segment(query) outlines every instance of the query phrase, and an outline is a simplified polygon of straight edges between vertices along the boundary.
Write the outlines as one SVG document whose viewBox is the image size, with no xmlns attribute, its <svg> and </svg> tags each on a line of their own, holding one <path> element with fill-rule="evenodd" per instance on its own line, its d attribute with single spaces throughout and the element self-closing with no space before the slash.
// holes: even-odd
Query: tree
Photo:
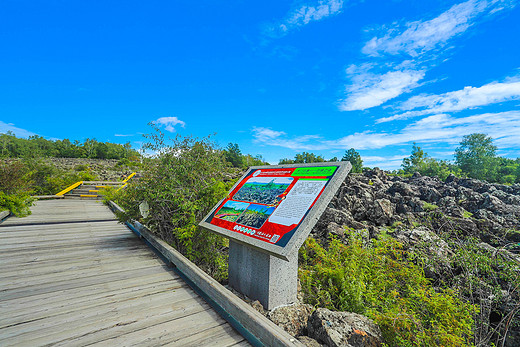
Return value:
<svg viewBox="0 0 520 347">
<path fill-rule="evenodd" d="M 294 160 L 292 159 L 286 158 L 284 158 L 280 160 L 278 164 L 280 165 L 293 164 L 294 164 Z"/>
<path fill-rule="evenodd" d="M 85 150 L 85 151 L 87 158 L 94 158 L 96 155 L 96 147 L 97 141 L 94 139 L 87 138 L 84 142 L 83 147 Z"/>
<path fill-rule="evenodd" d="M 470 177 L 483 180 L 494 181 L 496 176 L 497 160 L 496 153 L 497 147 L 493 145 L 493 140 L 485 134 L 478 133 L 474 133 L 469 135 L 464 136 L 459 146 L 455 151 L 456 162 L 460 169 Z"/>
<path fill-rule="evenodd" d="M 317 157 L 314 153 L 302 152 L 304 153 L 299 153 L 295 155 L 295 158 L 294 163 L 310 163 L 321 162 L 325 162 L 325 160 L 322 156 L 318 155 Z"/>
<path fill-rule="evenodd" d="M 363 164 L 363 160 L 362 160 L 360 155 L 354 148 L 350 148 L 349 150 L 344 153 L 346 154 L 342 157 L 341 161 L 349 161 L 352 165 L 352 167 L 351 172 L 356 173 L 360 173 L 362 172 Z"/>
<path fill-rule="evenodd" d="M 238 144 L 234 143 L 229 143 L 225 150 L 224 149 L 224 154 L 225 160 L 231 164 L 232 164 L 232 166 L 240 168 L 244 166 L 244 159 Z"/>
<path fill-rule="evenodd" d="M 417 146 L 415 142 L 413 144 L 412 151 L 410 157 L 403 159 L 402 167 L 404 172 L 407 174 L 410 174 L 416 172 L 420 172 L 424 170 L 426 164 L 425 161 L 428 156 L 421 148 L 422 147 Z"/>
<path fill-rule="evenodd" d="M 269 163 L 259 154 L 255 156 L 253 156 L 249 154 L 243 156 L 243 161 L 245 165 L 245 166 L 249 167 L 252 166 L 256 166 L 269 165 Z"/>
<path fill-rule="evenodd" d="M 513 184 L 518 179 L 517 172 L 519 169 L 517 160 L 500 157 L 497 157 L 497 162 L 496 177 L 498 182 L 504 184 Z"/>
</svg>

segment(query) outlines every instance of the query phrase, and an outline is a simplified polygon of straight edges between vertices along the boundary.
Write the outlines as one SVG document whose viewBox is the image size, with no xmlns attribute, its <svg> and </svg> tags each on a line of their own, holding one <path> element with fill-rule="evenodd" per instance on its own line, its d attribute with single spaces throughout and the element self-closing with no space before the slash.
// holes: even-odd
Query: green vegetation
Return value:
<svg viewBox="0 0 520 347">
<path fill-rule="evenodd" d="M 7 209 L 17 216 L 21 217 L 30 214 L 29 208 L 32 204 L 31 195 L 53 195 L 74 183 L 79 181 L 90 180 L 96 180 L 97 176 L 92 173 L 88 167 L 79 166 L 73 171 L 60 170 L 56 167 L 35 159 L 28 159 L 22 160 L 16 159 L 9 159 L 0 162 L 0 209 Z"/>
<path fill-rule="evenodd" d="M 94 139 L 87 139 L 82 143 L 78 141 L 71 142 L 69 139 L 59 140 L 47 140 L 37 135 L 29 137 L 28 139 L 18 138 L 10 132 L 4 134 L 0 134 L 0 158 L 33 158 L 52 157 L 75 158 L 115 159 L 134 159 L 140 157 L 139 153 L 131 148 L 130 143 L 123 145 L 105 142 L 99 142 Z"/>
<path fill-rule="evenodd" d="M 438 209 L 438 207 L 437 205 L 426 202 L 424 202 L 422 206 L 422 208 L 426 211 L 436 211 L 434 210 Z"/>
<path fill-rule="evenodd" d="M 188 258 L 217 280 L 224 281 L 227 277 L 227 256 L 224 252 L 228 245 L 227 240 L 215 234 L 199 228 L 198 224 L 214 205 L 225 196 L 234 182 L 230 180 L 226 181 L 228 166 L 223 154 L 209 138 L 178 137 L 167 140 L 157 127 L 154 133 L 146 136 L 149 140 L 144 147 L 156 153 L 154 157 L 143 159 L 142 177 L 117 194 L 110 194 L 127 212 L 123 219 L 133 218 L 141 220 L 164 240 L 168 242 Z M 138 206 L 143 200 L 149 204 L 149 214 L 147 218 L 140 217 Z"/>
<path fill-rule="evenodd" d="M 325 162 L 326 160 L 320 155 L 315 155 L 314 153 L 304 152 L 303 153 L 299 153 L 295 155 L 294 159 L 289 159 L 285 158 L 280 160 L 279 163 L 280 165 L 285 164 L 291 164 L 306 163 Z"/>
<path fill-rule="evenodd" d="M 520 157 L 515 160 L 496 156 L 496 146 L 494 146 L 492 138 L 483 134 L 475 133 L 463 137 L 463 138 L 455 152 L 455 163 L 444 160 L 438 160 L 430 157 L 414 142 L 411 154 L 408 158 L 403 158 L 402 169 L 395 172 L 396 173 L 405 176 L 411 175 L 416 172 L 426 176 L 437 176 L 444 181 L 451 173 L 458 177 L 467 177 L 505 184 L 520 183 Z"/>
<path fill-rule="evenodd" d="M 28 175 L 28 171 L 24 164 L 20 161 L 12 161 L 8 162 L 0 162 L 0 211 L 8 210 L 16 216 L 21 217 L 31 214 L 29 207 L 32 205 L 32 200 L 29 195 L 30 189 L 27 178 Z"/>
<path fill-rule="evenodd" d="M 353 148 L 352 148 L 347 151 L 346 151 L 344 156 L 342 157 L 341 161 L 349 161 L 352 165 L 352 167 L 351 172 L 356 173 L 361 173 L 363 168 L 363 161 L 361 158 L 360 154 Z"/>
<path fill-rule="evenodd" d="M 492 138 L 482 134 L 475 133 L 463 137 L 459 147 L 455 151 L 456 162 L 460 169 L 470 177 L 483 180 L 490 178 L 496 178 L 497 161 L 496 152 L 497 147 L 493 145 Z"/>
<path fill-rule="evenodd" d="M 255 166 L 270 165 L 263 158 L 261 155 L 253 156 L 249 154 L 245 155 L 242 154 L 238 144 L 234 143 L 229 143 L 227 147 L 223 150 L 223 154 L 226 161 L 232 166 L 236 168 L 240 168 L 244 169 L 251 166 Z"/>
<path fill-rule="evenodd" d="M 468 211 L 464 210 L 463 214 L 463 218 L 471 218 L 473 215 L 474 214 Z"/>
<path fill-rule="evenodd" d="M 462 174 L 461 170 L 455 165 L 443 160 L 438 160 L 430 157 L 414 142 L 410 157 L 403 159 L 402 168 L 399 173 L 403 175 L 411 175 L 416 172 L 418 172 L 422 175 L 429 176 L 437 176 L 444 181 L 450 174 L 454 174 L 456 176 L 461 176 Z"/>
<path fill-rule="evenodd" d="M 466 303 L 452 290 L 435 290 L 428 279 L 424 275 L 422 267 L 411 262 L 412 255 L 403 249 L 402 245 L 390 237 L 371 240 L 369 244 L 363 245 L 362 239 L 353 232 L 348 232 L 348 246 L 333 238 L 327 250 L 322 247 L 311 237 L 300 250 L 300 270 L 299 275 L 306 302 L 335 310 L 355 312 L 366 315 L 374 320 L 380 326 L 386 343 L 391 346 L 455 346 L 470 345 L 473 338 L 473 319 L 479 312 L 477 306 Z"/>
</svg>

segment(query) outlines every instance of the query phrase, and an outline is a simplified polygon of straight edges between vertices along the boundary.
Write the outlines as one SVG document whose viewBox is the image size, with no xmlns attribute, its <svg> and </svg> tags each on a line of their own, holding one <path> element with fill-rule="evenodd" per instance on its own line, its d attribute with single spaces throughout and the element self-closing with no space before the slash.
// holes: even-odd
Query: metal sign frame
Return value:
<svg viewBox="0 0 520 347">
<path fill-rule="evenodd" d="M 285 260 L 288 260 L 291 253 L 299 249 L 330 202 L 352 167 L 349 161 L 344 162 L 329 162 L 305 164 L 294 164 L 250 167 L 231 189 L 226 198 L 222 199 L 204 218 L 198 225 L 240 243 Z M 282 245 L 256 238 L 260 235 L 253 236 L 262 229 L 263 225 L 259 228 L 239 225 L 236 221 L 240 221 L 246 210 L 255 205 L 270 211 L 263 223 L 271 220 L 279 207 L 287 206 L 297 198 L 295 192 L 305 189 L 304 183 L 313 190 L 321 189 L 297 225 L 292 228 L 285 239 L 280 239 Z M 274 205 L 267 205 L 254 201 L 232 199 L 239 194 L 243 195 L 246 193 L 239 193 L 249 179 L 252 183 L 248 183 L 248 188 L 257 185 L 263 185 L 262 189 L 270 184 L 273 189 L 283 189 L 284 184 L 288 186 L 283 194 L 277 196 Z M 236 219 L 232 221 L 223 222 L 221 217 L 216 217 L 216 212 L 221 210 L 229 201 L 231 205 L 248 204 L 248 207 L 243 207 L 242 214 L 221 215 Z M 314 177 L 313 172 L 332 172 L 330 176 Z M 274 178 L 267 184 L 262 182 L 268 181 L 259 178 Z M 290 194 L 300 181 L 299 188 L 295 189 L 291 198 Z M 284 176 L 276 175 L 277 172 L 285 172 Z M 277 185 L 275 178 L 279 178 L 278 182 L 284 182 Z M 290 185 L 285 182 L 295 180 Z M 308 172 L 307 176 L 300 176 L 306 172 Z M 234 224 L 235 230 L 230 228 Z M 325 185 L 320 189 L 320 184 Z M 312 198 L 307 197 L 307 202 Z M 291 173 L 287 177 L 287 172 Z M 281 215 L 282 211 L 276 215 Z M 279 228 L 284 228 L 280 224 Z"/>
</svg>

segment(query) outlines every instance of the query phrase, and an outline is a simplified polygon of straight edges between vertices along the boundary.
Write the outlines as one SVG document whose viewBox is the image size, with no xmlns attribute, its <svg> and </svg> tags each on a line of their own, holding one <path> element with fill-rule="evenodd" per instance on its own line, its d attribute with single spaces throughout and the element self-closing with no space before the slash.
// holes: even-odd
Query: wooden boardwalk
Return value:
<svg viewBox="0 0 520 347">
<path fill-rule="evenodd" d="M 32 215 L 25 218 L 9 218 L 0 225 L 0 346 L 83 346 L 88 345 L 125 346 L 129 345 L 152 346 L 172 345 L 179 346 L 249 346 L 248 342 L 223 319 L 154 254 L 144 243 L 127 228 L 116 221 L 112 212 L 98 201 L 74 200 L 37 201 Z"/>
</svg>

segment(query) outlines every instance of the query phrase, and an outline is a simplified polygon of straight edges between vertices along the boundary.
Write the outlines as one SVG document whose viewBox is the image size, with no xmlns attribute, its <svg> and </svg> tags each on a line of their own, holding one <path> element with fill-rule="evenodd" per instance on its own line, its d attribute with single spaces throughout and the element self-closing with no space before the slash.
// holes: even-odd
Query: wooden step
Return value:
<svg viewBox="0 0 520 347">
<path fill-rule="evenodd" d="M 124 184 L 124 182 L 118 181 L 83 181 L 83 185 L 120 185 Z"/>
<path fill-rule="evenodd" d="M 63 196 L 67 199 L 102 199 L 102 196 L 91 194 L 66 194 Z"/>
</svg>

